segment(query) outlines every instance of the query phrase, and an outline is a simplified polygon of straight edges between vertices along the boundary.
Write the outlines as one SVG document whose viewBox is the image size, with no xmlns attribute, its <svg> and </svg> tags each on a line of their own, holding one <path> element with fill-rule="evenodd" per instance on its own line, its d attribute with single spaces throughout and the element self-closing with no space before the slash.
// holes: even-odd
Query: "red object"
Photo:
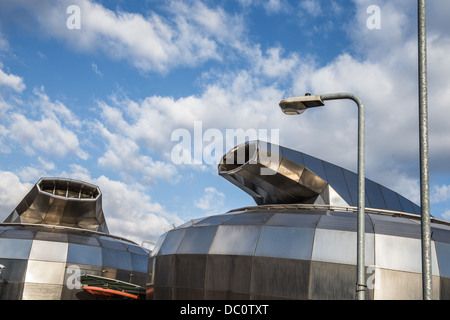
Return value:
<svg viewBox="0 0 450 320">
<path fill-rule="evenodd" d="M 135 295 L 121 291 L 110 289 L 98 287 L 88 286 L 86 286 L 82 289 L 92 294 L 106 298 L 109 298 L 115 296 L 120 296 L 138 300 L 140 298 L 136 295 Z"/>
</svg>

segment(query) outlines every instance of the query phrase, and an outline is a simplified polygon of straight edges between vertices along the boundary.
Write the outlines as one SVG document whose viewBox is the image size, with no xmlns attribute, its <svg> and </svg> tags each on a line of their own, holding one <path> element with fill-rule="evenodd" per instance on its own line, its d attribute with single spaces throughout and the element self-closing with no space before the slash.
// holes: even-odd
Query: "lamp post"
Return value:
<svg viewBox="0 0 450 320">
<path fill-rule="evenodd" d="M 421 201 L 421 226 L 422 266 L 422 278 L 423 300 L 432 300 L 432 278 L 431 255 L 430 205 L 429 190 L 429 177 L 428 172 L 429 168 L 428 157 L 428 128 L 427 83 L 427 71 L 426 26 L 426 0 L 418 0 L 418 31 L 419 77 L 419 123 L 420 145 L 420 179 Z"/>
<path fill-rule="evenodd" d="M 313 95 L 308 94 L 302 97 L 295 97 L 282 100 L 279 105 L 284 113 L 290 115 L 302 114 L 306 109 L 323 106 L 325 100 L 332 100 L 349 99 L 354 101 L 358 107 L 358 199 L 357 236 L 357 274 L 356 291 L 358 300 L 365 300 L 365 212 L 365 159 L 364 161 L 365 154 L 364 150 L 365 138 L 364 104 L 360 98 L 350 93 L 332 93 L 334 94 Z"/>
</svg>

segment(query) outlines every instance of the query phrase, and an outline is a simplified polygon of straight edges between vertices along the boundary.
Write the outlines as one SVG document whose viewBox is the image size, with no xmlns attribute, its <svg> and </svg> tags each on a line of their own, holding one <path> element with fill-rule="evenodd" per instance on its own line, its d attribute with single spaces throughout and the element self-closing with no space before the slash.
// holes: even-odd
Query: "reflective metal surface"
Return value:
<svg viewBox="0 0 450 320">
<path fill-rule="evenodd" d="M 101 206 L 101 191 L 96 187 L 79 181 L 59 179 L 41 179 L 0 227 L 0 264 L 6 267 L 1 271 L 0 286 L 0 299 L 9 300 L 55 300 L 92 299 L 96 297 L 82 290 L 84 275 L 96 276 L 103 279 L 120 280 L 132 287 L 146 287 L 149 253 L 134 242 L 108 234 Z"/>
<path fill-rule="evenodd" d="M 104 217 L 101 203 L 102 195 L 98 187 L 79 181 L 67 179 L 53 178 L 42 178 L 32 189 L 19 204 L 13 212 L 6 218 L 4 222 L 17 223 L 27 223 L 66 226 L 108 233 L 108 229 Z"/>
<path fill-rule="evenodd" d="M 238 146 L 223 156 L 218 167 L 219 175 L 236 185 L 253 197 L 257 205 L 276 204 L 292 204 L 296 203 L 336 205 L 341 206 L 357 206 L 357 174 L 328 162 L 318 159 L 306 154 L 284 147 L 258 141 L 254 141 Z M 366 207 L 420 214 L 419 206 L 395 192 L 383 186 L 365 178 Z"/>
<path fill-rule="evenodd" d="M 195 219 L 163 234 L 151 254 L 149 268 L 148 299 L 357 299 L 355 286 L 357 271 L 357 176 L 352 172 L 302 153 L 281 147 L 277 151 L 278 161 L 263 162 L 265 150 L 276 150 L 272 144 L 264 150 L 256 141 L 235 148 L 224 156 L 219 166 L 219 174 L 251 195 L 259 206 L 237 209 L 224 214 Z M 365 239 L 365 299 L 422 299 L 420 252 L 420 207 L 391 190 L 366 178 Z M 431 226 L 433 231 L 432 246 L 433 299 L 450 299 L 450 223 L 433 218 Z M 262 169 L 272 169 L 271 175 Z"/>
<path fill-rule="evenodd" d="M 150 258 L 152 277 L 148 284 L 149 292 L 148 299 L 355 299 L 356 249 L 356 208 L 336 208 L 329 206 L 307 205 L 273 205 L 238 209 L 223 215 L 200 218 L 194 223 L 187 223 L 162 235 Z M 366 294 L 366 299 L 421 299 L 420 228 L 420 217 L 413 214 L 367 209 L 365 246 Z M 432 254 L 434 299 L 449 299 L 450 293 L 450 243 L 433 239 Z M 440 239 L 450 240 L 450 223 L 434 219 L 432 224 L 433 230 L 441 230 L 437 234 Z M 203 221 L 207 221 L 208 227 L 201 227 Z M 211 226 L 213 220 L 217 225 Z"/>
</svg>

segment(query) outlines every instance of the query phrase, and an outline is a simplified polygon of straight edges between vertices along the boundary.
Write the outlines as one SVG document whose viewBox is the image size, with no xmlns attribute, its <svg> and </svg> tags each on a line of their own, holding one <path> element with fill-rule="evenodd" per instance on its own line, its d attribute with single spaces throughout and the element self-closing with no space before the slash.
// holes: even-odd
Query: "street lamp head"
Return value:
<svg viewBox="0 0 450 320">
<path fill-rule="evenodd" d="M 314 95 L 306 94 L 305 96 L 299 97 L 293 97 L 282 100 L 279 105 L 283 112 L 288 115 L 295 115 L 303 113 L 306 109 L 314 107 L 324 106 L 323 102 L 320 95 Z"/>
</svg>

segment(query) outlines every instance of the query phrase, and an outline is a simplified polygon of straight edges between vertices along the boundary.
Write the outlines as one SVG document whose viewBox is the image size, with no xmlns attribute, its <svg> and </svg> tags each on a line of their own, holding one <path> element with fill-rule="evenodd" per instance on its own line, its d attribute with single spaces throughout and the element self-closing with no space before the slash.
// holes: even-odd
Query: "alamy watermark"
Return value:
<svg viewBox="0 0 450 320">
<path fill-rule="evenodd" d="M 79 266 L 77 265 L 71 265 L 67 267 L 66 273 L 70 275 L 66 278 L 66 284 L 67 288 L 71 290 L 76 289 L 80 289 L 82 288 L 81 281 L 81 270 Z"/>
<path fill-rule="evenodd" d="M 369 30 L 377 30 L 381 29 L 381 10 L 379 6 L 375 5 L 370 5 L 367 9 L 367 14 L 371 14 L 370 15 L 366 21 L 366 25 Z"/>
<path fill-rule="evenodd" d="M 69 14 L 68 18 L 66 20 L 66 27 L 70 30 L 80 30 L 81 28 L 81 10 L 79 6 L 77 5 L 71 5 L 67 7 L 66 12 L 66 13 Z"/>
<path fill-rule="evenodd" d="M 279 162 L 279 129 L 226 129 L 225 133 L 217 128 L 210 128 L 204 131 L 202 121 L 194 121 L 192 132 L 185 128 L 179 128 L 174 130 L 171 135 L 171 142 L 179 142 L 172 148 L 171 155 L 171 160 L 174 164 L 179 165 L 188 164 L 186 165 L 219 164 L 225 152 L 232 149 L 237 146 L 241 146 L 250 141 L 257 141 L 260 147 L 257 158 L 249 157 L 249 153 L 253 155 L 256 150 L 247 150 L 244 148 L 239 149 L 235 155 L 231 153 L 224 159 L 226 164 L 235 164 L 242 165 L 248 162 L 253 164 L 258 162 L 268 167 L 275 167 Z M 275 173 L 272 169 L 261 170 L 261 175 L 270 175 Z M 270 141 L 270 151 L 266 149 L 268 145 L 266 141 Z M 255 148 L 255 144 L 250 144 L 249 148 Z"/>
</svg>

